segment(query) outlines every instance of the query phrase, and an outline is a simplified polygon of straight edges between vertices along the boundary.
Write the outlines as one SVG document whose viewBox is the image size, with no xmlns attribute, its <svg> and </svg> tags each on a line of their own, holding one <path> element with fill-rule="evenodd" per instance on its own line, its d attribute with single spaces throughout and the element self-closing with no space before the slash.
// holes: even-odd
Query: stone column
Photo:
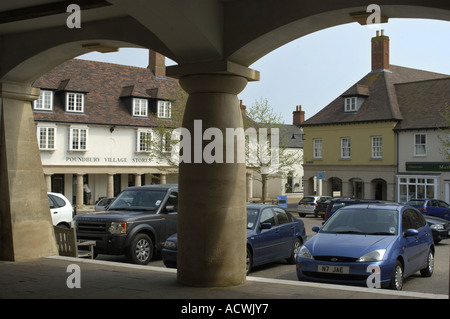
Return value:
<svg viewBox="0 0 450 319">
<path fill-rule="evenodd" d="M 106 197 L 110 197 L 108 198 L 114 197 L 114 174 L 108 174 L 107 187 L 107 192 Z"/>
<path fill-rule="evenodd" d="M 135 186 L 140 186 L 142 185 L 141 178 L 141 174 L 135 174 Z"/>
<path fill-rule="evenodd" d="M 58 254 L 46 192 L 47 189 L 40 157 L 32 109 L 30 102 L 39 97 L 39 90 L 28 85 L 19 83 L 0 83 L 0 191 L 0 259 L 4 260 L 17 261 Z"/>
<path fill-rule="evenodd" d="M 79 208 L 83 207 L 84 205 L 83 198 L 84 200 L 83 183 L 83 174 L 77 174 L 76 178 L 77 182 L 76 189 L 76 207 Z"/>
<path fill-rule="evenodd" d="M 352 186 L 351 182 L 342 180 L 342 187 L 341 196 L 350 196 L 354 195 L 352 193 L 351 186 Z"/>
<path fill-rule="evenodd" d="M 191 153 L 190 160 L 185 157 L 179 166 L 178 250 L 177 278 L 180 283 L 195 286 L 231 286 L 245 283 L 246 277 L 246 172 L 245 159 L 241 164 L 235 157 L 238 151 L 245 155 L 244 146 L 245 139 L 237 140 L 232 148 L 226 149 L 226 129 L 244 128 L 237 95 L 246 86 L 248 78 L 228 69 L 236 65 L 225 62 L 221 65 L 211 69 L 211 65 L 189 66 L 190 71 L 198 70 L 198 74 L 183 74 L 180 78 L 180 85 L 189 95 L 186 106 L 182 126 L 184 130 L 190 133 L 190 143 L 181 145 L 184 155 L 188 149 Z M 210 127 L 216 138 L 223 138 L 223 163 L 216 161 L 210 162 L 203 153 L 211 141 L 211 137 L 202 141 L 203 133 Z M 211 74 L 210 69 L 216 71 L 224 66 L 223 73 Z M 226 163 L 226 154 L 234 156 L 230 163 Z M 245 73 L 250 69 L 240 66 L 236 66 Z"/>
<path fill-rule="evenodd" d="M 51 180 L 52 174 L 45 174 L 45 176 L 46 188 L 48 192 L 51 192 L 51 187 L 52 185 Z"/>
<path fill-rule="evenodd" d="M 167 176 L 166 174 L 162 174 L 161 172 L 160 177 L 160 184 L 166 184 L 167 182 Z"/>
<path fill-rule="evenodd" d="M 246 191 L 247 198 L 247 202 L 249 202 L 253 196 L 253 174 L 249 173 L 246 174 L 247 182 L 246 180 L 247 192 Z"/>
</svg>

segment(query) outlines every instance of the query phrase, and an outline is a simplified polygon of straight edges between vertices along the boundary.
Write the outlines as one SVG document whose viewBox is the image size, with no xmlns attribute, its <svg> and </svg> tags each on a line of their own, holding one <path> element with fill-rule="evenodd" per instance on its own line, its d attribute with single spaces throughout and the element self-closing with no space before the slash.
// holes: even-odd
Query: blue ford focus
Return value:
<svg viewBox="0 0 450 319">
<path fill-rule="evenodd" d="M 302 244 L 307 238 L 303 221 L 297 219 L 281 207 L 273 205 L 263 205 L 253 204 L 247 206 L 247 253 L 246 266 L 247 274 L 251 271 L 251 267 L 284 259 L 293 264 L 295 263 L 297 254 Z M 173 268 L 177 268 L 177 235 L 175 234 L 167 239 L 162 250 L 162 255 L 163 261 L 166 267 Z"/>
<path fill-rule="evenodd" d="M 431 276 L 434 269 L 434 248 L 433 237 L 430 229 L 421 213 L 413 207 L 395 204 L 365 204 L 342 207 L 322 227 L 316 226 L 312 229 L 318 233 L 305 243 L 299 251 L 296 263 L 298 280 L 345 284 L 352 284 L 401 290 L 404 278 L 418 271 L 425 277 Z"/>
</svg>

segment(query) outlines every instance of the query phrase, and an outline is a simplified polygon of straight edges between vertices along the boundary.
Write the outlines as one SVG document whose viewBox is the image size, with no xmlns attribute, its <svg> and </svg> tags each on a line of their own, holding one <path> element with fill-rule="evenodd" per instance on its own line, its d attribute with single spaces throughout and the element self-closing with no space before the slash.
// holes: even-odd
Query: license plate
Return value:
<svg viewBox="0 0 450 319">
<path fill-rule="evenodd" d="M 341 266 L 323 265 L 319 265 L 318 268 L 318 272 L 328 273 L 347 274 L 349 273 L 349 267 L 345 266 Z"/>
</svg>

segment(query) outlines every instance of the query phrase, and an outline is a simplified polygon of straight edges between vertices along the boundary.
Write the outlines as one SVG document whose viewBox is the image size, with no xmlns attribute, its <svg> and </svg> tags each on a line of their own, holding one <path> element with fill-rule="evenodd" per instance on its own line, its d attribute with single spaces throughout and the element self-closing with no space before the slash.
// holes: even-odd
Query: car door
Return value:
<svg viewBox="0 0 450 319">
<path fill-rule="evenodd" d="M 276 224 L 275 216 L 273 211 L 270 207 L 262 209 L 259 218 L 259 222 L 257 226 L 256 233 L 253 237 L 253 252 L 254 250 L 253 263 L 254 265 L 269 261 L 270 260 L 276 260 L 278 253 L 279 234 L 279 230 Z M 269 223 L 272 225 L 269 229 L 263 229 L 260 225 Z"/>
<path fill-rule="evenodd" d="M 273 209 L 277 218 L 279 234 L 279 248 L 280 258 L 286 257 L 291 255 L 293 244 L 295 232 L 295 226 L 294 224 L 287 214 L 285 210 L 275 207 Z"/>
<path fill-rule="evenodd" d="M 437 206 L 436 210 L 437 210 L 436 214 L 437 217 L 449 220 L 449 211 L 450 207 L 449 206 L 446 202 L 439 200 L 437 202 Z"/>
<path fill-rule="evenodd" d="M 404 244 L 404 258 L 405 262 L 404 269 L 405 276 L 406 276 L 418 270 L 423 265 L 427 258 L 429 237 L 430 235 L 426 226 L 426 222 L 423 216 L 418 212 L 411 209 L 406 209 L 402 215 L 402 229 Z M 414 229 L 418 231 L 418 234 L 414 236 L 406 236 L 406 229 Z"/>
<path fill-rule="evenodd" d="M 162 218 L 164 218 L 166 227 L 165 226 L 166 231 L 165 236 L 163 236 L 162 240 L 164 240 L 177 232 L 177 222 L 178 200 L 178 191 L 173 189 L 170 193 L 164 208 Z"/>
<path fill-rule="evenodd" d="M 438 216 L 436 214 L 438 210 L 437 203 L 437 201 L 435 200 L 428 200 L 426 204 L 426 215 L 434 216 Z"/>
</svg>

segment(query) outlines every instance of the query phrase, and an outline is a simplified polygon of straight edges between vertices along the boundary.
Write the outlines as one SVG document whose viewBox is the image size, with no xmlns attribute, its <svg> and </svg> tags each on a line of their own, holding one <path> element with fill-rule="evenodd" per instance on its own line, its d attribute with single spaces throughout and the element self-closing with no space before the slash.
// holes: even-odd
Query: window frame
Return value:
<svg viewBox="0 0 450 319">
<path fill-rule="evenodd" d="M 148 101 L 147 99 L 139 98 L 133 98 L 133 100 L 132 115 L 138 117 L 148 117 Z"/>
<path fill-rule="evenodd" d="M 89 128 L 86 126 L 70 126 L 69 131 L 69 149 L 70 151 L 79 152 L 84 152 L 88 150 L 88 136 Z M 82 132 L 84 132 L 84 147 L 83 149 L 82 136 Z M 75 136 L 74 132 L 77 132 L 76 136 Z M 76 137 L 76 141 L 75 140 Z"/>
<path fill-rule="evenodd" d="M 141 153 L 146 153 L 150 152 L 151 148 L 151 144 L 153 137 L 153 133 L 151 130 L 141 129 L 137 129 L 136 144 L 136 152 Z M 140 134 L 145 134 L 144 138 L 146 139 L 142 141 L 142 135 Z"/>
<path fill-rule="evenodd" d="M 57 129 L 56 125 L 38 125 L 37 128 L 37 134 L 38 144 L 39 150 L 49 150 L 51 151 L 56 149 L 56 137 Z M 51 129 L 53 137 L 52 144 L 51 146 L 49 142 L 50 140 L 50 135 L 49 133 Z M 44 142 L 41 138 L 42 136 L 41 132 L 44 132 L 45 138 L 44 136 L 45 141 Z"/>
<path fill-rule="evenodd" d="M 167 119 L 171 119 L 171 108 L 172 106 L 170 101 L 163 100 L 159 100 L 157 104 L 157 116 L 158 118 Z"/>
<path fill-rule="evenodd" d="M 341 137 L 341 159 L 351 159 L 351 138 L 349 137 Z M 346 141 L 348 145 L 344 145 L 344 142 Z M 346 154 L 345 150 L 348 150 L 348 155 Z"/>
<path fill-rule="evenodd" d="M 53 111 L 53 91 L 49 90 L 40 90 L 40 94 L 38 99 L 33 101 L 33 109 L 39 111 Z M 46 104 L 49 104 L 49 107 L 45 107 Z M 40 107 L 37 105 L 41 105 Z M 45 102 L 48 101 L 48 103 Z"/>
<path fill-rule="evenodd" d="M 84 113 L 84 101 L 85 101 L 84 97 L 85 93 L 73 92 L 66 92 L 66 112 L 75 113 Z M 73 94 L 73 106 L 70 105 L 70 96 L 72 96 Z M 77 97 L 81 97 L 81 101 L 79 102 Z"/>
<path fill-rule="evenodd" d="M 414 134 L 414 156 L 418 156 L 422 157 L 427 156 L 427 134 L 425 133 L 418 133 Z M 421 140 L 417 143 L 417 137 L 422 138 L 420 137 L 424 137 L 425 140 L 423 144 Z M 418 152 L 419 147 L 423 147 L 423 153 Z"/>
<path fill-rule="evenodd" d="M 323 143 L 322 138 L 313 138 L 313 158 L 316 159 L 322 159 L 322 149 Z"/>
<path fill-rule="evenodd" d="M 355 96 L 351 97 L 345 97 L 344 108 L 345 112 L 356 112 L 358 109 L 358 104 L 357 97 Z"/>
<path fill-rule="evenodd" d="M 382 149 L 383 145 L 382 140 L 382 136 L 372 136 L 371 139 L 371 157 L 375 159 L 379 159 L 383 158 L 383 154 Z M 376 145 L 376 139 L 379 139 L 379 145 Z"/>
</svg>

